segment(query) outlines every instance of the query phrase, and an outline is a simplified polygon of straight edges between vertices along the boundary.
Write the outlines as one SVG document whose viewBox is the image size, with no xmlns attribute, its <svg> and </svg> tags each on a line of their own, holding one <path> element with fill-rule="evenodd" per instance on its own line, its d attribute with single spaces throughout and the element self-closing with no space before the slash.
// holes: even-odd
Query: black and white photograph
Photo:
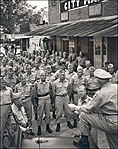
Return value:
<svg viewBox="0 0 118 149">
<path fill-rule="evenodd" d="M 117 98 L 118 92 L 118 49 L 117 45 L 118 37 L 118 0 L 0 0 L 0 85 L 0 149 L 118 149 L 118 102 Z"/>
</svg>

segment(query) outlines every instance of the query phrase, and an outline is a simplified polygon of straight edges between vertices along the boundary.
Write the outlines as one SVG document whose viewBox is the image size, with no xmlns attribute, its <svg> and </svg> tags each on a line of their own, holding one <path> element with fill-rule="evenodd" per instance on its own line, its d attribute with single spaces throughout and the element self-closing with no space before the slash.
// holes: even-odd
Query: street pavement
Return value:
<svg viewBox="0 0 118 149">
<path fill-rule="evenodd" d="M 51 120 L 50 127 L 52 129 L 52 133 L 51 134 L 47 133 L 45 123 L 43 120 L 42 129 L 42 135 L 41 135 L 42 137 L 47 136 L 51 136 L 49 137 L 53 136 L 57 137 L 56 136 L 68 137 L 72 137 L 78 132 L 79 134 L 79 124 L 77 128 L 71 129 L 68 128 L 66 123 L 66 119 L 63 117 L 62 119 L 61 128 L 60 132 L 56 132 L 55 129 L 56 131 L 56 123 L 55 119 L 52 118 Z M 103 132 L 99 130 L 97 130 L 98 136 L 98 147 L 101 149 L 107 149 L 109 148 L 108 145 L 106 137 L 104 132 Z M 37 123 L 33 115 L 33 127 L 35 134 L 37 131 Z"/>
</svg>

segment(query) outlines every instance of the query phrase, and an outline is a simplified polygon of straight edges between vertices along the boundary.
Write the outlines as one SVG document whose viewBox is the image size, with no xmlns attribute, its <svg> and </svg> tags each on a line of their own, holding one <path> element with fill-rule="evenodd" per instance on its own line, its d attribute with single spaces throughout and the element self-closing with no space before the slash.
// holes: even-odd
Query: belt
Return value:
<svg viewBox="0 0 118 149">
<path fill-rule="evenodd" d="M 50 94 L 48 93 L 44 93 L 46 94 L 38 94 L 38 97 L 44 97 Z"/>
<path fill-rule="evenodd" d="M 0 104 L 0 106 L 11 105 L 11 102 L 9 103 Z"/>
<path fill-rule="evenodd" d="M 30 97 L 30 96 L 31 95 L 27 96 L 21 100 L 23 100 L 23 101 Z"/>
<path fill-rule="evenodd" d="M 59 95 L 56 94 L 56 96 L 64 97 L 68 95 L 67 94 Z"/>
</svg>

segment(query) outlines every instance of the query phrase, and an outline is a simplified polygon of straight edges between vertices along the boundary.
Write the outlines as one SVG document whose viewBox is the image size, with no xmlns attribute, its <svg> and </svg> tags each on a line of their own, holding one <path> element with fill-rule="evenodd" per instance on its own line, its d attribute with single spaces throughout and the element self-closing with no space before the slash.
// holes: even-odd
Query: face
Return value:
<svg viewBox="0 0 118 149">
<path fill-rule="evenodd" d="M 89 74 L 92 76 L 94 76 L 94 70 L 90 69 L 89 70 Z"/>
<path fill-rule="evenodd" d="M 47 68 L 47 72 L 49 75 L 52 71 L 52 69 L 51 68 Z"/>
<path fill-rule="evenodd" d="M 9 69 L 7 73 L 8 75 L 9 76 L 13 76 L 14 72 L 11 68 L 10 71 Z"/>
<path fill-rule="evenodd" d="M 43 72 L 41 74 L 41 80 L 44 81 L 46 80 L 46 74 L 47 73 Z"/>
<path fill-rule="evenodd" d="M 80 68 L 77 72 L 78 77 L 82 77 L 83 73 L 83 70 L 81 69 Z"/>
<path fill-rule="evenodd" d="M 36 68 L 39 67 L 39 63 L 36 62 L 35 65 Z"/>
<path fill-rule="evenodd" d="M 86 95 L 86 91 L 85 88 L 80 88 L 82 89 L 79 89 L 78 94 L 81 96 L 79 97 L 84 97 Z"/>
<path fill-rule="evenodd" d="M 29 67 L 30 68 L 26 68 L 27 73 L 30 73 L 31 72 L 31 68 Z"/>
<path fill-rule="evenodd" d="M 110 80 L 104 80 L 97 78 L 97 80 L 99 84 L 100 88 L 106 83 Z"/>
<path fill-rule="evenodd" d="M 82 52 L 80 50 L 79 56 L 82 56 Z"/>
<path fill-rule="evenodd" d="M 0 86 L 1 90 L 3 88 L 5 88 L 6 84 L 7 83 L 3 80 L 1 80 Z"/>
<path fill-rule="evenodd" d="M 66 73 L 62 72 L 60 74 L 60 79 L 63 80 L 65 79 L 65 74 Z"/>
<path fill-rule="evenodd" d="M 24 78 L 23 77 L 21 82 L 23 86 L 24 85 L 26 84 L 26 79 Z"/>
<path fill-rule="evenodd" d="M 69 66 L 68 69 L 68 70 L 71 74 L 73 71 L 73 66 Z"/>
<path fill-rule="evenodd" d="M 62 70 L 65 70 L 66 67 L 65 64 L 62 64 L 61 67 Z"/>
</svg>

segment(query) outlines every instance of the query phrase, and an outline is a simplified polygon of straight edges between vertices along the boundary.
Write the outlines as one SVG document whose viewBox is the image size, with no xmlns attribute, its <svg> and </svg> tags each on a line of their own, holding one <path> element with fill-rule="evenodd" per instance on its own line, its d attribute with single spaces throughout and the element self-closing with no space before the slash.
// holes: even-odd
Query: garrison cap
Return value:
<svg viewBox="0 0 118 149">
<path fill-rule="evenodd" d="M 113 78 L 112 77 L 112 75 L 106 71 L 102 69 L 96 69 L 94 73 L 94 76 L 98 78 L 104 80 Z"/>
<path fill-rule="evenodd" d="M 79 70 L 83 70 L 83 68 L 79 65 L 77 68 L 77 72 Z"/>
<path fill-rule="evenodd" d="M 95 71 L 95 67 L 91 66 L 90 65 L 89 70 L 91 70 Z"/>
<path fill-rule="evenodd" d="M 114 68 L 114 66 L 111 62 L 108 66 L 108 68 L 112 68 L 110 69 Z"/>
</svg>

